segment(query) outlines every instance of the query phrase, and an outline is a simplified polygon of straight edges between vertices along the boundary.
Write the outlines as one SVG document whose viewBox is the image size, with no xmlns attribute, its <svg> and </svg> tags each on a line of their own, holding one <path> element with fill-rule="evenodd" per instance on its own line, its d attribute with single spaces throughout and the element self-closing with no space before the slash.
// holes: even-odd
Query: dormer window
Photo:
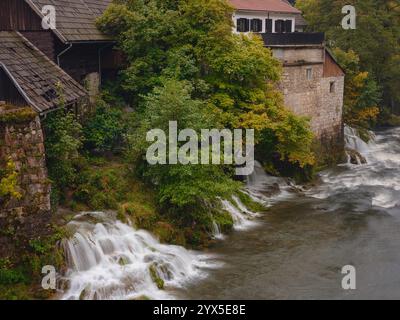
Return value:
<svg viewBox="0 0 400 320">
<path fill-rule="evenodd" d="M 244 18 L 241 18 L 237 19 L 237 32 L 249 32 L 250 30 L 250 23 L 249 19 Z"/>
<path fill-rule="evenodd" d="M 260 19 L 252 19 L 251 22 L 251 30 L 252 32 L 256 32 L 257 33 L 262 32 L 262 20 Z"/>
</svg>

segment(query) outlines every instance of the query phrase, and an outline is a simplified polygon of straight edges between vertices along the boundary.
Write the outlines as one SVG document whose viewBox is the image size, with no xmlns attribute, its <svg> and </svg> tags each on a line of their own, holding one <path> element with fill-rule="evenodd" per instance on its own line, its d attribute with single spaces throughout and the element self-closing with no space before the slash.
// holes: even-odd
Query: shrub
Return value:
<svg viewBox="0 0 400 320">
<path fill-rule="evenodd" d="M 121 147 L 126 130 L 126 126 L 123 117 L 123 112 L 119 109 L 111 107 L 102 101 L 99 101 L 94 113 L 85 124 L 83 130 L 85 138 L 85 148 L 89 150 L 103 153 L 105 152 L 114 151 L 119 147 Z"/>
</svg>

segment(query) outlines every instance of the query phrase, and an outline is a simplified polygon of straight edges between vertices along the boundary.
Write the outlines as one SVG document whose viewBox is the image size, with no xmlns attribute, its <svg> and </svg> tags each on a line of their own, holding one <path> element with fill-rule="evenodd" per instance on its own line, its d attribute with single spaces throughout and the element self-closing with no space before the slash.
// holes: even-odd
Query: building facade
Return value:
<svg viewBox="0 0 400 320">
<path fill-rule="evenodd" d="M 285 106 L 297 115 L 309 117 L 311 126 L 315 136 L 326 144 L 342 144 L 343 138 L 343 125 L 342 121 L 345 73 L 336 61 L 334 57 L 325 46 L 324 33 L 304 33 L 305 21 L 302 17 L 300 11 L 292 6 L 287 0 L 230 0 L 232 6 L 236 9 L 233 18 L 235 33 L 246 33 L 251 32 L 260 34 L 263 39 L 265 46 L 271 49 L 274 56 L 282 62 L 283 68 L 283 76 L 279 86 L 284 96 Z"/>
</svg>

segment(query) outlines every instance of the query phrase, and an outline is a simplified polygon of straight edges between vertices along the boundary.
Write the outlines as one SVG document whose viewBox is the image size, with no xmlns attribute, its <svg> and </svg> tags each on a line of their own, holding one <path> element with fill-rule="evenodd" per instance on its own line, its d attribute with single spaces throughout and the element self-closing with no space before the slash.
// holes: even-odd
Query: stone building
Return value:
<svg viewBox="0 0 400 320">
<path fill-rule="evenodd" d="M 241 33 L 251 32 L 260 34 L 265 44 L 283 64 L 283 76 L 279 87 L 284 95 L 286 107 L 298 115 L 309 117 L 312 129 L 316 137 L 326 145 L 343 145 L 343 125 L 342 121 L 345 73 L 325 46 L 324 33 L 303 33 L 306 23 L 299 10 L 293 7 L 287 0 L 229 0 L 236 10 L 233 17 L 234 25 L 234 32 Z"/>
</svg>

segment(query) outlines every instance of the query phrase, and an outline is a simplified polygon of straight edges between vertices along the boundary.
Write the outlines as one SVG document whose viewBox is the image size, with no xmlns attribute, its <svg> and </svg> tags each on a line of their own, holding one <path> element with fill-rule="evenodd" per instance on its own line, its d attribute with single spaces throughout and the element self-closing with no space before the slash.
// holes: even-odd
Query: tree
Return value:
<svg viewBox="0 0 400 320">
<path fill-rule="evenodd" d="M 186 0 L 172 1 L 150 0 L 120 0 L 110 6 L 98 22 L 100 29 L 118 40 L 119 47 L 125 52 L 129 65 L 122 73 L 122 87 L 129 96 L 129 102 L 142 112 L 146 109 L 145 97 L 156 87 L 162 86 L 166 78 L 189 82 L 192 88 L 191 97 L 200 100 L 212 110 L 214 125 L 220 124 L 228 128 L 255 128 L 258 142 L 265 137 L 277 142 L 271 147 L 283 157 L 302 166 L 313 163 L 311 148 L 312 135 L 306 120 L 295 116 L 284 108 L 283 99 L 274 86 L 281 74 L 281 64 L 264 45 L 260 37 L 256 35 L 245 36 L 232 34 L 232 19 L 233 9 L 227 1 L 215 0 Z M 288 139 L 278 132 L 290 123 L 295 123 L 303 129 L 296 132 L 303 134 L 297 139 Z"/>
<path fill-rule="evenodd" d="M 400 46 L 398 40 L 400 36 L 400 8 L 397 1 L 385 0 L 298 0 L 297 5 L 303 12 L 306 19 L 309 23 L 309 31 L 320 31 L 325 32 L 331 46 L 339 48 L 346 52 L 352 51 L 359 56 L 359 67 L 361 71 L 368 72 L 370 78 L 375 79 L 380 88 L 383 99 L 382 107 L 389 108 L 392 112 L 400 110 Z M 356 30 L 344 30 L 341 26 L 341 21 L 344 16 L 341 12 L 344 5 L 355 5 L 357 16 Z"/>
<path fill-rule="evenodd" d="M 155 128 L 168 132 L 169 121 L 176 121 L 178 125 L 178 130 L 190 128 L 200 134 L 201 128 L 208 128 L 213 122 L 212 112 L 205 102 L 191 98 L 192 86 L 186 82 L 175 80 L 166 80 L 162 86 L 156 88 L 144 98 L 145 111 L 138 120 L 138 127 L 134 128 L 129 136 L 131 146 L 129 155 L 136 168 L 140 168 L 142 176 L 158 190 L 160 204 L 179 207 L 193 206 L 204 201 L 212 202 L 218 197 L 228 196 L 238 190 L 241 185 L 236 182 L 232 181 L 228 171 L 223 166 L 187 164 L 160 164 L 149 166 L 145 159 L 146 151 L 150 144 L 146 139 L 146 133 Z M 167 136 L 166 145 L 170 142 Z"/>
<path fill-rule="evenodd" d="M 357 54 L 352 50 L 346 52 L 338 48 L 334 48 L 334 53 L 340 64 L 344 69 L 346 73 L 345 84 L 344 109 L 344 119 L 347 124 L 356 127 L 369 129 L 376 123 L 379 112 L 379 104 L 381 100 L 381 88 L 379 88 L 376 82 L 368 72 L 360 71 L 359 58 Z"/>
</svg>

